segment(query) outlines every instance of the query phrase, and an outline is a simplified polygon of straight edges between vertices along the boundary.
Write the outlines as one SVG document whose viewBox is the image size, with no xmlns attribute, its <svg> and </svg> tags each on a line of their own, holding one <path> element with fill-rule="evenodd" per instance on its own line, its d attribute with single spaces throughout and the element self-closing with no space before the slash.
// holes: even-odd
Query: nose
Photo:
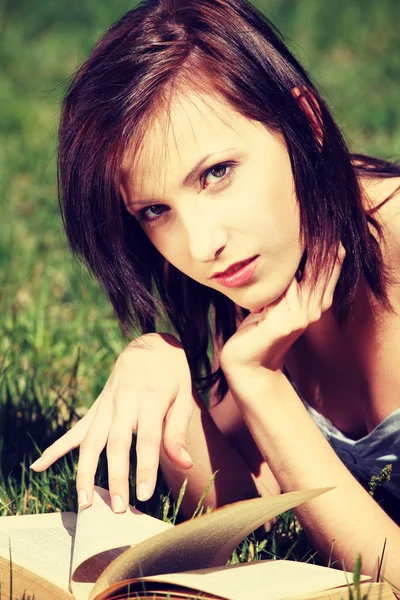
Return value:
<svg viewBox="0 0 400 600">
<path fill-rule="evenodd" d="M 193 211 L 189 218 L 186 219 L 186 224 L 189 240 L 189 250 L 193 259 L 197 261 L 205 263 L 210 262 L 219 256 L 225 247 L 227 242 L 228 236 L 226 228 L 216 220 L 214 215 L 210 215 L 209 211 Z"/>
</svg>

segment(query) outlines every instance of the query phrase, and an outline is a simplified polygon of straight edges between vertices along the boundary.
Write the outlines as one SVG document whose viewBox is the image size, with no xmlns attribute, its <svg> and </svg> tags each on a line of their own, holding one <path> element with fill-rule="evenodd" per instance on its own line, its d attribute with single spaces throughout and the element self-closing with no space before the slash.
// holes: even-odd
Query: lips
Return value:
<svg viewBox="0 0 400 600">
<path fill-rule="evenodd" d="M 238 287 L 249 284 L 253 278 L 261 255 L 256 255 L 256 256 L 231 265 L 224 271 L 213 275 L 212 279 L 222 286 L 230 288 Z"/>
<path fill-rule="evenodd" d="M 214 274 L 211 278 L 225 277 L 228 276 L 232 275 L 240 270 L 255 259 L 257 255 L 250 258 L 240 262 L 235 263 L 230 266 L 224 271 L 218 272 Z"/>
</svg>

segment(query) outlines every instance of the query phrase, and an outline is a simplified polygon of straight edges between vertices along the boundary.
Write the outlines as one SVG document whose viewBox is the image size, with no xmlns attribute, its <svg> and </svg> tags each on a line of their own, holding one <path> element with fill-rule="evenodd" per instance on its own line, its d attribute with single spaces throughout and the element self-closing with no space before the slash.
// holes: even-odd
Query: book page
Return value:
<svg viewBox="0 0 400 600">
<path fill-rule="evenodd" d="M 24 600 L 55 600 L 72 600 L 71 593 L 48 581 L 38 576 L 30 570 L 20 566 L 15 563 L 11 564 L 9 560 L 0 557 L 0 597 L 5 600 L 17 599 Z"/>
<path fill-rule="evenodd" d="M 381 582 L 361 581 L 357 595 L 353 591 L 353 598 L 356 597 L 363 600 L 397 600 L 387 583 Z M 299 596 L 297 596 L 292 600 L 349 600 L 350 596 L 349 597 L 348 586 L 331 590 L 321 591 L 316 593 Z"/>
<path fill-rule="evenodd" d="M 195 519 L 185 522 L 146 541 L 126 551 L 113 562 L 100 576 L 90 596 L 91 599 L 111 585 L 120 581 L 137 577 L 186 571 L 215 566 L 223 566 L 227 561 L 238 544 L 249 534 L 268 520 L 279 514 L 327 491 L 333 488 L 325 488 L 290 493 L 264 498 L 258 498 L 231 504 Z"/>
<path fill-rule="evenodd" d="M 226 600 L 241 600 L 245 598 L 261 598 L 265 600 L 284 600 L 291 599 L 311 600 L 311 598 L 327 600 L 332 596 L 332 600 L 348 600 L 348 583 L 353 581 L 352 574 L 333 569 L 300 562 L 278 560 L 276 561 L 262 561 L 222 567 L 196 570 L 189 572 L 160 575 L 122 582 L 111 587 L 97 595 L 95 600 L 103 600 L 122 597 L 129 591 L 134 598 L 138 592 L 149 597 L 158 597 L 160 590 L 171 592 L 171 597 L 175 598 L 177 591 L 181 593 L 197 590 L 196 597 L 201 597 L 205 594 L 209 597 L 214 594 L 216 598 L 222 598 Z"/>
<path fill-rule="evenodd" d="M 55 513 L 0 517 L 0 556 L 8 561 L 11 549 L 13 563 L 28 570 L 65 591 L 71 590 L 76 600 L 87 600 L 97 577 L 108 564 L 125 549 L 163 531 L 168 530 L 174 526 L 146 515 L 131 507 L 124 514 L 114 514 L 111 508 L 109 492 L 95 486 L 93 506 L 80 512 L 78 518 L 75 513 Z M 7 569 L 1 569 L 6 574 Z"/>
<path fill-rule="evenodd" d="M 297 596 L 310 594 L 320 591 L 346 585 L 346 575 L 349 582 L 353 581 L 352 575 L 338 570 L 300 562 L 282 560 L 280 561 L 262 561 L 232 566 L 181 573 L 154 576 L 146 579 L 166 582 L 190 587 L 220 596 L 229 600 L 243 600 L 243 598 L 263 598 L 263 600 L 280 600 Z"/>
<path fill-rule="evenodd" d="M 57 513 L 0 517 L 0 556 L 9 561 L 11 548 L 12 562 L 32 572 L 68 592 L 71 569 L 71 555 L 76 523 L 76 514 L 71 512 Z"/>
<path fill-rule="evenodd" d="M 94 491 L 93 504 L 88 508 L 78 512 L 77 527 L 73 557 L 71 590 L 75 593 L 74 582 L 89 582 L 94 583 L 108 564 L 125 550 L 166 530 L 170 530 L 173 526 L 143 513 L 134 508 L 129 506 L 125 513 L 117 514 L 112 511 L 109 492 L 96 486 Z"/>
</svg>

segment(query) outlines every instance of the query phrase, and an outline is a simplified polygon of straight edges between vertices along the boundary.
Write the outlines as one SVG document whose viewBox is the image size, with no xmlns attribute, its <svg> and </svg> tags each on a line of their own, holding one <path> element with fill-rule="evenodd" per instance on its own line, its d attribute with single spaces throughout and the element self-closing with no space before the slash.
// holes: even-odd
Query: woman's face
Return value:
<svg viewBox="0 0 400 600">
<path fill-rule="evenodd" d="M 303 251 L 300 241 L 299 213 L 289 156 L 282 138 L 272 133 L 259 123 L 244 117 L 219 98 L 188 93 L 174 96 L 168 117 L 161 115 L 152 123 L 138 152 L 126 153 L 123 166 L 124 183 L 121 189 L 127 210 L 137 218 L 147 236 L 167 261 L 191 278 L 226 295 L 240 306 L 254 312 L 276 300 L 287 289 L 297 270 Z"/>
</svg>

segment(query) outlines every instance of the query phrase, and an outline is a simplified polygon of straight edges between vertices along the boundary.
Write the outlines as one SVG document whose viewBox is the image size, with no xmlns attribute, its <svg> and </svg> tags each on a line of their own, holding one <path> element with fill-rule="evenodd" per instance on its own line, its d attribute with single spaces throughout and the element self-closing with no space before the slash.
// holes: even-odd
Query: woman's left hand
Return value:
<svg viewBox="0 0 400 600">
<path fill-rule="evenodd" d="M 220 358 L 220 363 L 229 384 L 234 381 L 245 372 L 247 376 L 258 371 L 260 367 L 273 371 L 283 368 L 285 357 L 288 351 L 293 344 L 307 328 L 311 324 L 319 321 L 321 315 L 331 307 L 334 293 L 340 274 L 345 255 L 344 247 L 340 245 L 337 258 L 330 274 L 321 274 L 315 285 L 306 265 L 301 282 L 294 278 L 282 296 L 259 312 L 249 314 L 242 322 L 233 336 L 227 341 L 222 350 Z"/>
</svg>

